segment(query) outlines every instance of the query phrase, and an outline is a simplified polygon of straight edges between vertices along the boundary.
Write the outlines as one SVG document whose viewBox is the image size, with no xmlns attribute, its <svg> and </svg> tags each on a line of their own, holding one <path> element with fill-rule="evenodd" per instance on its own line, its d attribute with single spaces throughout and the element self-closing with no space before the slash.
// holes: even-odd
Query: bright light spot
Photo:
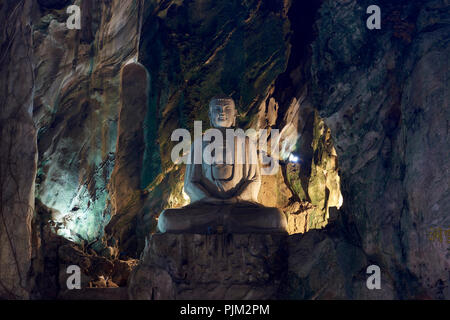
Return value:
<svg viewBox="0 0 450 320">
<path fill-rule="evenodd" d="M 186 192 L 185 193 L 184 186 L 182 190 L 182 195 L 184 200 L 189 203 L 190 202 L 190 198 Z"/>
<path fill-rule="evenodd" d="M 289 157 L 289 161 L 295 163 L 297 163 L 299 161 L 299 157 L 296 156 L 292 154 L 290 154 Z"/>
<path fill-rule="evenodd" d="M 124 65 L 127 65 L 132 63 L 136 63 L 138 62 L 138 58 L 137 53 L 136 55 L 132 57 L 127 61 L 126 62 Z"/>
<path fill-rule="evenodd" d="M 280 141 L 279 139 L 280 146 L 279 155 L 280 153 L 280 158 L 284 160 L 285 161 L 287 161 L 291 153 L 294 152 L 297 143 L 300 136 L 296 127 L 290 123 L 283 128 L 283 129 L 280 134 Z"/>
<path fill-rule="evenodd" d="M 337 206 L 337 210 L 338 208 L 339 210 L 342 205 L 343 203 L 343 197 L 341 193 L 339 191 L 339 201 Z"/>
</svg>

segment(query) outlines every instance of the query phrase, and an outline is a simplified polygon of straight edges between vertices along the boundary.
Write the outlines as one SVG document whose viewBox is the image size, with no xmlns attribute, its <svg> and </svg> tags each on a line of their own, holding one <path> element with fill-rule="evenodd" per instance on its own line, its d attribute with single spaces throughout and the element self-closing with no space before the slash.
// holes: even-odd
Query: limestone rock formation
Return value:
<svg viewBox="0 0 450 320">
<path fill-rule="evenodd" d="M 114 214 L 112 220 L 106 228 L 107 235 L 113 238 L 114 243 L 119 243 L 122 250 L 130 252 L 136 252 L 137 240 L 134 235 L 136 226 L 131 222 L 136 220 L 136 215 L 142 209 L 141 190 L 141 178 L 144 150 L 144 136 L 145 132 L 144 123 L 148 105 L 148 76 L 145 67 L 137 63 L 129 63 L 122 68 L 121 75 L 121 93 L 117 133 L 118 137 L 115 156 L 115 164 L 108 187 L 111 200 L 111 209 Z"/>
<path fill-rule="evenodd" d="M 38 144 L 39 152 L 37 182 L 37 197 L 46 205 L 56 210 L 53 218 L 59 225 L 59 234 L 76 242 L 88 241 L 93 242 L 102 237 L 104 228 L 114 212 L 108 204 L 110 199 L 107 188 L 114 166 L 117 136 L 117 126 L 120 97 L 120 68 L 128 62 L 137 60 L 139 4 L 134 1 L 115 1 L 109 2 L 83 1 L 81 10 L 83 27 L 80 31 L 67 29 L 65 7 L 36 7 L 33 33 L 35 69 L 36 78 L 33 117 L 38 129 Z"/>
<path fill-rule="evenodd" d="M 0 297 L 12 299 L 25 299 L 29 297 L 30 286 L 28 276 L 28 272 L 31 265 L 31 223 L 34 207 L 36 164 L 37 153 L 36 138 L 36 130 L 32 118 L 34 85 L 32 53 L 32 37 L 30 25 L 32 5 L 27 1 L 4 1 L 0 7 L 0 41 L 1 45 L 0 56 L 0 186 Z"/>
<path fill-rule="evenodd" d="M 313 44 L 311 72 L 313 81 L 311 85 L 314 104 L 330 128 L 338 156 L 344 201 L 341 213 L 360 236 L 361 248 L 395 281 L 398 298 L 410 298 L 422 291 L 429 297 L 448 299 L 450 284 L 448 242 L 430 240 L 430 232 L 435 228 L 447 229 L 450 224 L 449 172 L 448 122 L 450 118 L 449 99 L 448 63 L 450 55 L 448 5 L 447 1 L 395 2 L 383 1 L 379 3 L 383 10 L 384 23 L 380 31 L 372 32 L 367 29 L 361 16 L 370 1 L 324 1 L 320 9 L 320 18 L 315 22 L 319 33 Z M 334 24 L 335 18 L 343 23 Z"/>
<path fill-rule="evenodd" d="M 393 279 L 384 273 L 381 277 L 381 290 L 368 290 L 366 283 L 368 276 L 366 271 L 368 266 L 375 263 L 372 257 L 366 254 L 360 246 L 358 237 L 344 222 L 341 215 L 332 208 L 331 213 L 331 220 L 323 230 L 311 230 L 303 234 L 291 235 L 288 239 L 289 264 L 285 288 L 282 295 L 287 299 L 378 299 L 398 299 Z"/>
</svg>

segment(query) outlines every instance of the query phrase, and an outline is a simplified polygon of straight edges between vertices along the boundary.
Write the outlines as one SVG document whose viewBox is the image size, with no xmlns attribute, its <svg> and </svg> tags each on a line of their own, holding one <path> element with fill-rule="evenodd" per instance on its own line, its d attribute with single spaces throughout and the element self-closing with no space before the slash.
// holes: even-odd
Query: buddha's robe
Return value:
<svg viewBox="0 0 450 320">
<path fill-rule="evenodd" d="M 235 143 L 227 148 L 225 138 L 222 148 L 216 148 L 217 156 L 208 165 L 208 161 L 203 160 L 201 164 L 194 164 L 194 145 L 192 146 L 190 155 L 191 163 L 187 164 L 184 183 L 184 189 L 190 198 L 192 203 L 199 201 L 207 197 L 212 197 L 220 199 L 228 199 L 237 196 L 242 200 L 252 202 L 257 202 L 257 198 L 261 183 L 261 179 L 255 142 L 248 137 L 242 138 L 235 137 Z M 197 140 L 195 143 L 202 143 L 202 154 L 209 142 Z M 243 143 L 239 144 L 239 138 Z M 221 158 L 220 153 L 223 155 Z"/>
</svg>

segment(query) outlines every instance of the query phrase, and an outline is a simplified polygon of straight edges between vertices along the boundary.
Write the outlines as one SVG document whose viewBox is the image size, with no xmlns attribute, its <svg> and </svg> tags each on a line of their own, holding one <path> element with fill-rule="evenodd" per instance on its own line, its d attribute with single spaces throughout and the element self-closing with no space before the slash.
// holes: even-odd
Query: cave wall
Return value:
<svg viewBox="0 0 450 320">
<path fill-rule="evenodd" d="M 93 1 L 77 1 L 42 4 L 36 7 L 33 36 L 36 80 L 33 117 L 38 128 L 39 168 L 37 179 L 37 196 L 43 204 L 56 210 L 53 219 L 57 225 L 58 233 L 76 242 L 85 241 L 91 243 L 102 237 L 103 230 L 115 208 L 115 204 L 108 192 L 108 185 L 115 162 L 120 95 L 120 70 L 125 63 L 137 60 L 140 2 L 130 1 L 105 2 Z M 82 16 L 81 20 L 82 26 L 81 30 L 68 30 L 66 26 L 67 15 L 64 10 L 71 3 L 80 5 Z"/>
<path fill-rule="evenodd" d="M 90 245 L 101 251 L 105 246 L 99 240 L 113 210 L 107 190 L 110 176 L 114 166 L 114 155 L 116 146 L 120 79 L 121 66 L 130 61 L 137 61 L 140 1 L 116 1 L 108 2 L 90 1 L 37 1 L 9 1 L 1 3 L 1 87 L 1 205 L 0 296 L 7 298 L 27 298 L 34 285 L 34 277 L 45 268 L 37 264 L 47 259 L 48 253 L 43 254 L 43 245 L 50 239 L 38 239 L 46 233 L 36 231 L 50 222 L 52 231 L 79 243 Z M 68 30 L 66 26 L 67 14 L 66 9 L 69 4 L 79 4 L 82 14 L 82 31 Z M 36 217 L 40 212 L 34 212 L 35 197 L 50 209 L 51 217 Z M 48 248 L 58 248 L 49 244 Z"/>
<path fill-rule="evenodd" d="M 26 299 L 29 295 L 28 271 L 30 267 L 32 251 L 31 240 L 31 223 L 34 208 L 35 184 L 37 151 L 36 140 L 36 129 L 32 120 L 34 87 L 35 79 L 33 75 L 31 20 L 32 6 L 30 2 L 4 1 L 0 6 L 0 44 L 0 144 L 0 297 L 12 299 Z"/>
<path fill-rule="evenodd" d="M 447 229 L 449 225 L 449 178 L 448 149 L 449 89 L 448 72 L 449 50 L 449 7 L 447 1 L 393 2 L 377 1 L 382 10 L 382 30 L 369 31 L 365 26 L 365 9 L 372 3 L 368 1 L 324 1 L 319 11 L 320 17 L 314 24 L 318 32 L 312 46 L 311 85 L 311 99 L 331 132 L 338 156 L 344 203 L 340 213 L 346 220 L 346 225 L 369 261 L 380 266 L 385 277 L 386 296 L 398 298 L 426 297 L 435 298 L 449 298 L 449 270 L 448 247 L 445 241 L 431 241 L 430 232 L 435 228 Z M 362 291 L 347 289 L 347 296 L 358 297 Z"/>
</svg>

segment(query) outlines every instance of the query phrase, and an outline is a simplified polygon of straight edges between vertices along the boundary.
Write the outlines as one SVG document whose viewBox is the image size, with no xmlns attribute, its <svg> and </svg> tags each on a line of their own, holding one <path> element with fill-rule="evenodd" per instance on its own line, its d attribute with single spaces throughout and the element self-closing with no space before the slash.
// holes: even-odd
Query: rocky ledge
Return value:
<svg viewBox="0 0 450 320">
<path fill-rule="evenodd" d="M 274 299 L 279 297 L 282 280 L 287 270 L 287 236 L 276 234 L 214 234 L 210 235 L 190 234 L 153 234 L 147 243 L 138 266 L 133 271 L 129 280 L 129 295 L 131 299 Z"/>
</svg>

